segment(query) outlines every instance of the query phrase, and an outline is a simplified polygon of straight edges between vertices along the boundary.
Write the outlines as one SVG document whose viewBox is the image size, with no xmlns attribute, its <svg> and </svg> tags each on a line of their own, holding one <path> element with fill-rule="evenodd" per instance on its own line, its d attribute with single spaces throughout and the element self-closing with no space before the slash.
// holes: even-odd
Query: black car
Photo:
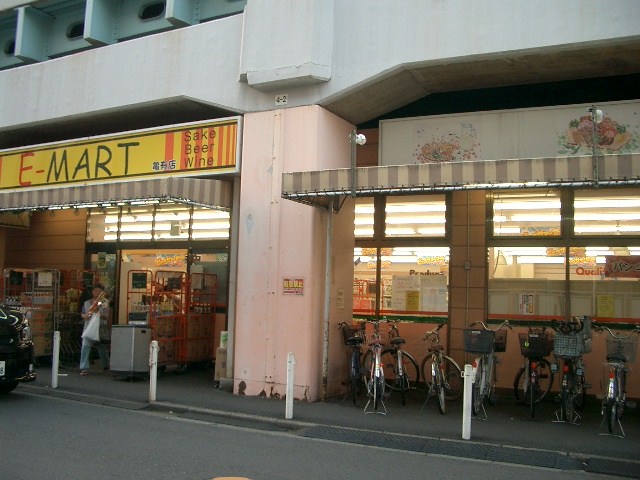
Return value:
<svg viewBox="0 0 640 480">
<path fill-rule="evenodd" d="M 31 331 L 28 321 L 21 312 L 0 306 L 0 394 L 6 394 L 15 389 L 19 382 L 30 382 L 36 379 L 34 364 L 34 352 Z"/>
</svg>

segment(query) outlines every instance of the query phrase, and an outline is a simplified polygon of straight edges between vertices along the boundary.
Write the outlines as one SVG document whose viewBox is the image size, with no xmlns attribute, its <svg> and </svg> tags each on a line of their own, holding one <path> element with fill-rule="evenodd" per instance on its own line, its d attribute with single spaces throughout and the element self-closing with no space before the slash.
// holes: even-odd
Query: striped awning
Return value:
<svg viewBox="0 0 640 480">
<path fill-rule="evenodd" d="M 369 167 L 356 167 L 353 183 L 350 168 L 328 170 L 284 173 L 282 180 L 282 197 L 310 205 L 326 208 L 331 199 L 347 195 L 366 196 L 377 194 L 403 194 L 472 189 L 507 189 L 546 187 L 579 187 L 640 184 L 640 153 L 599 156 L 596 170 L 591 156 L 499 160 L 487 161 Z"/>
<path fill-rule="evenodd" d="M 80 208 L 97 205 L 154 201 L 172 201 L 187 204 L 225 210 L 232 209 L 232 184 L 221 180 L 178 177 L 162 177 L 162 178 L 95 184 L 78 185 L 41 189 L 0 191 L 0 211 L 17 211 L 46 208 L 75 207 Z"/>
</svg>

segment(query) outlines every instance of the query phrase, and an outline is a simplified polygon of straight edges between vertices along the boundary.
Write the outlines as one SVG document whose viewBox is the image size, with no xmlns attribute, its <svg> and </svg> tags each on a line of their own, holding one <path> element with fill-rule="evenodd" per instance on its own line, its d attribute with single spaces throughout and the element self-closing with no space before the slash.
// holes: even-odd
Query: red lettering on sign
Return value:
<svg viewBox="0 0 640 480">
<path fill-rule="evenodd" d="M 33 169 L 33 166 L 25 166 L 24 161 L 25 157 L 31 157 L 35 155 L 33 152 L 28 152 L 30 153 L 25 153 L 21 155 L 20 169 L 19 178 L 19 182 L 20 186 L 30 186 L 32 182 L 25 181 L 24 182 L 22 178 L 23 172 Z"/>
</svg>

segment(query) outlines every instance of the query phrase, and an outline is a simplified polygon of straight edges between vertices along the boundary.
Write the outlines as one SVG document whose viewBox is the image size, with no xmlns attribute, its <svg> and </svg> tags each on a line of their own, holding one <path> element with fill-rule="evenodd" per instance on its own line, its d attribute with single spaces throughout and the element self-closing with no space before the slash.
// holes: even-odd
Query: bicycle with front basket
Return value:
<svg viewBox="0 0 640 480">
<path fill-rule="evenodd" d="M 444 354 L 444 347 L 440 340 L 439 331 L 446 323 L 442 323 L 432 330 L 427 332 L 423 340 L 430 343 L 427 356 L 422 360 L 420 370 L 423 379 L 427 387 L 427 397 L 422 408 L 424 407 L 431 396 L 436 396 L 439 410 L 442 415 L 446 412 L 445 405 L 446 400 L 453 401 L 460 397 L 462 393 L 462 374 L 459 365 L 450 357 Z"/>
<path fill-rule="evenodd" d="M 518 333 L 521 353 L 525 358 L 525 362 L 516 374 L 513 387 L 516 401 L 521 401 L 530 408 L 530 419 L 534 418 L 537 405 L 545 398 L 551 389 L 554 377 L 550 362 L 543 357 L 550 356 L 553 346 L 553 338 L 545 331 L 547 327 L 535 327 L 529 326 L 527 333 Z"/>
<path fill-rule="evenodd" d="M 470 328 L 464 330 L 464 348 L 465 352 L 478 355 L 473 363 L 472 378 L 472 414 L 477 416 L 483 406 L 485 397 L 490 406 L 495 404 L 495 390 L 497 382 L 497 366 L 500 362 L 500 358 L 495 354 L 506 350 L 507 331 L 501 329 L 505 326 L 511 329 L 507 319 L 496 328 L 492 329 L 482 322 L 475 322 L 471 327 L 478 324 L 482 326 L 482 330 Z"/>
<path fill-rule="evenodd" d="M 552 321 L 552 327 L 556 332 L 554 340 L 554 356 L 562 361 L 562 380 L 560 394 L 560 410 L 555 414 L 558 422 L 579 423 L 580 415 L 576 412 L 585 409 L 587 395 L 586 391 L 588 386 L 585 380 L 584 367 L 582 355 L 591 351 L 591 318 L 586 316 L 581 318 L 574 317 L 561 321 Z M 551 366 L 553 371 L 558 371 L 558 363 L 556 360 Z"/>
<path fill-rule="evenodd" d="M 609 327 L 598 325 L 593 327 L 600 332 L 605 329 L 609 334 L 606 340 L 607 355 L 606 362 L 603 367 L 608 371 L 608 381 L 602 406 L 603 423 L 606 423 L 608 434 L 613 434 L 616 422 L 618 423 L 621 433 L 620 437 L 624 438 L 625 434 L 620 421 L 625 408 L 635 406 L 635 402 L 626 401 L 626 376 L 630 370 L 629 363 L 635 363 L 637 353 L 638 339 L 631 336 L 635 334 L 640 336 L 640 325 L 636 325 L 630 333 L 626 335 L 614 333 Z"/>
</svg>

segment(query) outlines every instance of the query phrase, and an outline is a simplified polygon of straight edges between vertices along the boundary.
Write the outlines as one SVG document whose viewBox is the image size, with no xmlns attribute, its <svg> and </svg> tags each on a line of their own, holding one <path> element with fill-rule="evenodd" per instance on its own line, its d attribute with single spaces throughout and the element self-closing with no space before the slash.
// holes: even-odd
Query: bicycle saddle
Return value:
<svg viewBox="0 0 640 480">
<path fill-rule="evenodd" d="M 393 345 L 401 345 L 406 343 L 406 342 L 403 338 L 397 337 L 393 339 L 389 342 Z"/>
<path fill-rule="evenodd" d="M 444 346 L 440 345 L 435 345 L 428 348 L 428 350 L 429 352 L 438 351 L 444 350 Z"/>
<path fill-rule="evenodd" d="M 626 356 L 619 354 L 615 354 L 611 355 L 607 355 L 606 357 L 607 361 L 612 362 L 617 362 L 624 363 L 627 361 Z"/>
<path fill-rule="evenodd" d="M 349 337 L 347 341 L 347 346 L 357 346 L 361 345 L 364 341 L 365 340 L 361 337 Z"/>
</svg>

